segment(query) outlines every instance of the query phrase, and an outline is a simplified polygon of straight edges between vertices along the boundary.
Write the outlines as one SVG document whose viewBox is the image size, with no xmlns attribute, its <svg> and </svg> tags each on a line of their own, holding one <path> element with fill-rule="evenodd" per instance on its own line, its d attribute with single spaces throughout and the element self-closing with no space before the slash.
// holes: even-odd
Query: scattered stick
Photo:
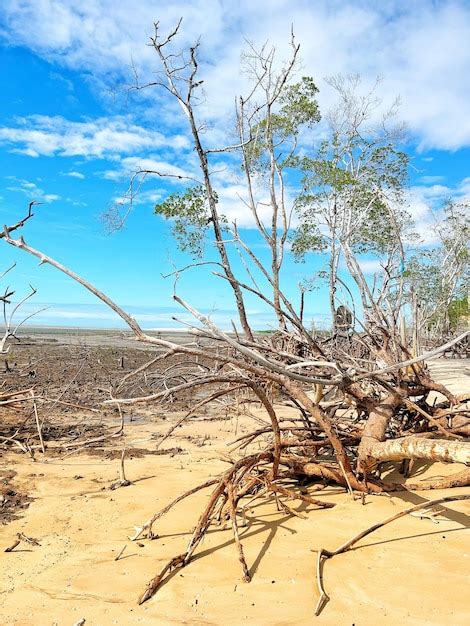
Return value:
<svg viewBox="0 0 470 626">
<path fill-rule="evenodd" d="M 424 509 L 419 512 L 410 513 L 411 516 L 417 517 L 420 519 L 428 519 L 434 523 L 434 524 L 438 524 L 440 522 L 435 518 L 440 515 L 441 515 L 445 512 L 442 508 L 440 509 L 436 507 L 430 507 L 425 509 Z"/>
<path fill-rule="evenodd" d="M 5 438 L 7 437 L 0 436 L 0 439 L 4 441 L 4 443 L 11 442 L 15 444 L 20 448 L 22 452 L 27 453 L 29 452 L 29 449 L 22 443 L 16 439 L 15 439 L 11 437 Z"/>
<path fill-rule="evenodd" d="M 115 559 L 113 560 L 118 561 L 126 549 L 127 548 L 127 544 L 126 543 L 119 553 L 115 558 Z"/>
<path fill-rule="evenodd" d="M 30 388 L 22 390 L 13 391 L 9 391 L 0 393 L 0 400 L 8 399 L 15 396 L 19 395 L 23 395 L 27 397 L 26 394 L 30 394 L 33 390 L 34 392 L 34 387 L 30 387 Z"/>
<path fill-rule="evenodd" d="M 329 597 L 325 591 L 323 585 L 323 565 L 324 561 L 335 556 L 351 549 L 359 540 L 378 529 L 406 515 L 422 509 L 428 510 L 433 507 L 444 502 L 448 502 L 460 500 L 466 500 L 470 499 L 470 494 L 461 494 L 442 497 L 434 500 L 424 502 L 409 508 L 388 518 L 381 522 L 377 523 L 361 532 L 357 535 L 340 546 L 335 551 L 330 551 L 322 548 L 318 551 L 317 566 L 317 582 L 320 595 L 315 611 L 315 615 L 318 616 L 329 599 Z"/>
<path fill-rule="evenodd" d="M 21 540 L 20 539 L 16 539 L 11 546 L 7 547 L 4 551 L 5 552 L 12 552 L 21 542 Z"/>
<path fill-rule="evenodd" d="M 75 441 L 71 443 L 61 445 L 62 449 L 67 449 L 80 446 L 84 448 L 91 444 L 98 443 L 105 441 L 108 439 L 116 438 L 122 436 L 122 430 L 121 425 L 118 430 L 112 433 L 84 441 Z"/>
<path fill-rule="evenodd" d="M 16 539 L 13 544 L 5 549 L 4 552 L 12 552 L 22 541 L 34 546 L 40 546 L 39 541 L 34 538 L 28 536 L 21 532 L 16 533 Z"/>
<path fill-rule="evenodd" d="M 34 399 L 40 400 L 43 402 L 48 403 L 50 402 L 55 404 L 57 403 L 61 404 L 82 410 L 96 413 L 100 413 L 100 410 L 92 407 L 82 405 L 82 404 L 73 403 L 68 401 L 65 401 L 59 398 L 52 398 L 50 399 L 38 396 Z"/>
<path fill-rule="evenodd" d="M 111 490 L 114 490 L 120 487 L 126 487 L 131 485 L 133 483 L 126 478 L 125 474 L 125 470 L 124 463 L 125 459 L 126 449 L 124 448 L 121 453 L 120 472 L 120 479 L 114 482 L 110 487 Z"/>
<path fill-rule="evenodd" d="M 42 453 L 45 454 L 45 448 L 42 434 L 42 430 L 38 414 L 37 407 L 35 400 L 33 400 L 33 408 L 35 417 L 36 425 L 40 441 L 41 449 Z"/>
</svg>

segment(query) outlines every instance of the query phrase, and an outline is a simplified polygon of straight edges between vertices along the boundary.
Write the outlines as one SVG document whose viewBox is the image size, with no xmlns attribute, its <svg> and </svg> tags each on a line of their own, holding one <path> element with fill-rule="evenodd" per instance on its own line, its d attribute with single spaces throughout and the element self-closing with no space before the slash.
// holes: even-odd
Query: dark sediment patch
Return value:
<svg viewBox="0 0 470 626">
<path fill-rule="evenodd" d="M 13 520 L 17 519 L 21 516 L 21 512 L 28 507 L 33 498 L 17 489 L 14 485 L 14 478 L 17 473 L 12 470 L 0 470 L 0 524 L 6 524 Z"/>
</svg>

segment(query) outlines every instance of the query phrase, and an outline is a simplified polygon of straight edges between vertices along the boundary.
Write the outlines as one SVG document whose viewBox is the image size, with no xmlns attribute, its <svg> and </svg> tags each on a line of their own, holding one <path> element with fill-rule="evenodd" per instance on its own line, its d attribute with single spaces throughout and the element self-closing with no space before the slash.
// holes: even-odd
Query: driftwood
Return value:
<svg viewBox="0 0 470 626">
<path fill-rule="evenodd" d="M 127 547 L 127 545 L 126 543 L 115 558 L 114 560 L 117 561 L 120 559 Z"/>
</svg>

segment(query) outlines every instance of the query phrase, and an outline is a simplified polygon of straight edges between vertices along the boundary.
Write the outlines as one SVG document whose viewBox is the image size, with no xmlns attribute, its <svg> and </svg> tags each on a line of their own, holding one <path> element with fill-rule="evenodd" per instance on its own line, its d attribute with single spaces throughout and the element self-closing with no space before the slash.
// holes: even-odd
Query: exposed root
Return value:
<svg viewBox="0 0 470 626">
<path fill-rule="evenodd" d="M 155 592 L 159 587 L 165 576 L 169 573 L 176 568 L 185 566 L 186 552 L 175 557 L 168 562 L 162 570 L 153 578 L 149 582 L 145 590 L 138 600 L 139 605 L 143 603 L 153 596 Z"/>
<path fill-rule="evenodd" d="M 159 573 L 151 579 L 139 600 L 139 604 L 144 602 L 152 596 L 175 567 L 184 567 L 189 563 L 195 550 L 204 536 L 211 523 L 218 523 L 224 516 L 227 507 L 227 516 L 231 521 L 234 538 L 243 572 L 243 579 L 248 582 L 251 577 L 246 561 L 242 544 L 240 540 L 237 517 L 237 507 L 242 497 L 254 494 L 252 498 L 260 497 L 262 493 L 271 492 L 275 494 L 277 499 L 278 494 L 291 499 L 295 498 L 322 508 L 331 508 L 335 504 L 318 500 L 303 494 L 298 494 L 273 482 L 273 471 L 272 466 L 263 469 L 263 463 L 272 463 L 274 458 L 274 452 L 266 451 L 243 458 L 238 461 L 218 479 L 206 483 L 186 493 L 163 509 L 142 527 L 136 527 L 135 539 L 146 529 L 149 534 L 152 524 L 175 504 L 183 498 L 210 484 L 216 484 L 207 504 L 200 517 L 189 542 L 186 552 L 171 559 Z M 281 502 L 281 507 L 291 515 L 305 517 Z M 261 484 L 265 487 L 260 490 Z"/>
<path fill-rule="evenodd" d="M 239 560 L 241 564 L 243 573 L 243 579 L 246 583 L 251 581 L 251 576 L 249 572 L 244 554 L 243 547 L 239 537 L 237 518 L 237 512 L 233 486 L 230 482 L 227 482 L 226 487 L 230 509 L 230 514 L 232 522 L 233 533 L 239 556 Z"/>
<path fill-rule="evenodd" d="M 21 532 L 16 533 L 16 538 L 12 545 L 11 545 L 5 549 L 4 548 L 4 552 L 11 552 L 22 542 L 28 543 L 30 545 L 37 546 L 41 545 L 37 539 L 28 536 Z"/>
<path fill-rule="evenodd" d="M 462 487 L 470 485 L 470 468 L 466 468 L 460 472 L 447 477 L 429 481 L 420 481 L 417 483 L 401 485 L 399 484 L 391 485 L 389 491 L 396 491 L 405 490 L 414 491 L 438 489 L 445 489 L 457 487 Z"/>
<path fill-rule="evenodd" d="M 211 479 L 185 492 L 172 501 L 172 502 L 159 511 L 151 518 L 141 526 L 134 526 L 136 532 L 133 536 L 128 538 L 132 541 L 134 541 L 141 537 L 144 532 L 147 533 L 147 537 L 150 539 L 156 538 L 153 532 L 153 527 L 154 523 L 180 502 L 186 498 L 203 489 L 213 485 L 219 482 L 219 479 Z"/>
</svg>

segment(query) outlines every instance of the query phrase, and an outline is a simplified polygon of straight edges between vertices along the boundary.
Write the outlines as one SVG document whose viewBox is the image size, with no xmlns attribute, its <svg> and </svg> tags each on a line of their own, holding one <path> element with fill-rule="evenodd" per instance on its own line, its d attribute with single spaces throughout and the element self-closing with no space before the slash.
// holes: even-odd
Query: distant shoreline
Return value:
<svg viewBox="0 0 470 626">
<path fill-rule="evenodd" d="M 48 325 L 24 325 L 18 330 L 19 334 L 32 333 L 62 333 L 75 332 L 94 334 L 103 334 L 115 333 L 132 335 L 133 333 L 128 327 L 102 327 L 80 326 L 68 326 Z M 171 328 L 142 328 L 143 331 L 150 334 L 179 334 L 188 332 L 186 328 Z M 0 332 L 4 331 L 5 327 L 2 323 L 0 326 Z"/>
<path fill-rule="evenodd" d="M 64 345 L 94 347 L 109 347 L 121 349 L 129 348 L 147 351 L 156 350 L 159 346 L 143 341 L 138 341 L 130 329 L 77 327 L 67 326 L 25 326 L 19 329 L 17 336 L 18 340 L 12 339 L 10 345 L 21 344 L 29 339 L 38 345 L 54 343 L 58 345 Z M 180 329 L 143 329 L 146 334 L 179 344 L 184 343 L 189 340 L 194 340 L 194 335 L 188 332 L 188 328 Z M 212 340 L 200 338 L 205 343 Z"/>
</svg>

